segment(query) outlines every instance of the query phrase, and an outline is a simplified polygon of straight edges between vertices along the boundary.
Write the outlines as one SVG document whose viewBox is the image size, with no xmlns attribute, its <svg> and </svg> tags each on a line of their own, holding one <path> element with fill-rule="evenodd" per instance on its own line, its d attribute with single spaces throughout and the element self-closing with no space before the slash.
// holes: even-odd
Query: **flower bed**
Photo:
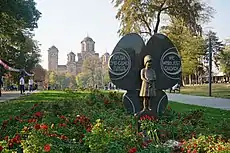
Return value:
<svg viewBox="0 0 230 153">
<path fill-rule="evenodd" d="M 203 110 L 188 111 L 181 113 L 175 112 L 169 107 L 165 113 L 160 115 L 159 118 L 153 118 L 146 116 L 141 119 L 141 132 L 137 132 L 137 122 L 134 117 L 126 113 L 121 100 L 121 94 L 113 93 L 104 93 L 97 91 L 93 91 L 90 93 L 83 93 L 79 94 L 68 91 L 62 95 L 66 98 L 56 98 L 54 102 L 40 101 L 31 107 L 24 107 L 20 109 L 16 116 L 9 116 L 7 120 L 2 121 L 0 132 L 0 152 L 19 152 L 30 153 L 53 152 L 55 153 L 70 152 L 121 153 L 134 153 L 184 152 L 226 152 L 230 151 L 230 143 L 228 140 L 230 137 L 228 134 L 220 135 L 221 132 L 208 130 L 209 123 L 204 118 L 204 114 Z M 210 135 L 210 131 L 214 134 L 219 133 L 219 135 Z M 225 129 L 230 129 L 229 125 L 226 125 Z M 33 100 L 37 98 L 35 96 Z"/>
</svg>

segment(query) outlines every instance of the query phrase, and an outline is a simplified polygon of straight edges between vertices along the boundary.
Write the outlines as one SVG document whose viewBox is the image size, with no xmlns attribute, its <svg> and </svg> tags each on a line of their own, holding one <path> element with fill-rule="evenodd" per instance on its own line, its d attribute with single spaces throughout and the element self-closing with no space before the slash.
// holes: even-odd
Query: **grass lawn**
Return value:
<svg viewBox="0 0 230 153">
<path fill-rule="evenodd" d="M 50 132 L 55 132 L 61 134 L 63 134 L 69 138 L 79 138 L 76 140 L 82 141 L 82 135 L 86 135 L 86 142 L 83 148 L 82 143 L 74 143 L 74 146 L 69 147 L 65 141 L 61 141 L 51 137 L 46 137 L 46 138 L 35 130 L 31 129 L 33 136 L 26 140 L 27 144 L 23 146 L 28 149 L 31 149 L 30 152 L 40 152 L 45 144 L 49 143 L 53 144 L 51 147 L 56 149 L 57 153 L 59 148 L 76 149 L 80 148 L 81 152 L 89 152 L 89 145 L 91 150 L 94 149 L 98 152 L 105 152 L 97 150 L 106 148 L 110 150 L 115 147 L 115 149 L 121 148 L 121 152 L 126 151 L 127 153 L 126 142 L 132 146 L 136 144 L 136 141 L 131 141 L 137 136 L 130 133 L 136 134 L 131 130 L 130 125 L 135 129 L 136 129 L 134 121 L 132 116 L 126 114 L 120 99 L 122 95 L 115 97 L 112 95 L 109 100 L 114 101 L 111 103 L 103 100 L 104 98 L 98 101 L 103 95 L 110 96 L 108 92 L 99 93 L 97 96 L 91 95 L 87 92 L 76 93 L 70 92 L 48 91 L 50 92 L 43 92 L 23 97 L 17 100 L 13 100 L 8 102 L 0 103 L 0 124 L 12 117 L 19 116 L 24 112 L 29 110 L 29 116 L 31 116 L 38 111 L 45 115 L 39 120 L 38 124 L 48 124 Z M 196 113 L 191 113 L 193 116 L 184 114 L 186 118 L 190 117 L 189 122 L 185 119 L 185 124 L 180 118 L 175 120 L 176 116 L 172 118 L 175 121 L 166 123 L 162 123 L 163 130 L 167 129 L 171 132 L 171 124 L 176 125 L 174 130 L 180 129 L 182 132 L 176 132 L 175 136 L 182 135 L 187 132 L 188 135 L 192 135 L 190 133 L 194 129 L 189 129 L 199 122 L 199 126 L 196 126 L 195 133 L 205 135 L 219 134 L 224 136 L 224 138 L 230 139 L 230 111 L 191 105 L 188 105 L 175 102 L 170 102 L 169 105 L 171 109 L 181 114 L 196 110 L 203 110 L 202 120 L 196 118 Z M 60 123 L 63 125 L 63 122 L 60 122 L 65 117 L 57 118 L 63 115 L 69 119 L 74 118 L 79 115 L 85 115 L 89 118 L 94 130 L 98 129 L 100 131 L 93 134 L 88 133 L 84 130 L 74 127 L 67 122 L 67 129 L 60 127 Z M 20 123 L 12 123 L 16 127 L 8 127 L 8 135 L 12 135 L 32 123 L 24 123 L 23 121 Z M 120 130 L 120 133 L 110 133 L 102 132 L 100 128 L 115 131 Z M 38 109 L 30 112 L 31 108 L 36 104 L 40 104 L 34 109 Z M 103 123 L 98 124 L 97 119 L 101 119 Z M 26 122 L 30 117 L 21 118 Z M 50 125 L 54 123 L 54 129 L 50 129 Z M 161 123 L 159 123 L 159 128 L 161 127 Z M 27 147 L 33 145 L 33 148 Z M 171 135 L 167 136 L 172 139 Z M 59 124 L 59 127 L 55 126 Z M 125 137 L 127 133 L 128 137 Z M 63 150 L 59 151 L 63 153 Z M 113 97 L 115 101 L 112 100 Z"/>
<path fill-rule="evenodd" d="M 192 95 L 203 96 L 208 96 L 209 93 L 208 84 L 203 84 L 205 85 L 198 85 L 190 86 L 186 86 L 181 88 L 181 93 L 184 94 Z M 212 96 L 215 97 L 226 98 L 230 98 L 230 85 L 228 84 L 212 84 Z"/>
</svg>

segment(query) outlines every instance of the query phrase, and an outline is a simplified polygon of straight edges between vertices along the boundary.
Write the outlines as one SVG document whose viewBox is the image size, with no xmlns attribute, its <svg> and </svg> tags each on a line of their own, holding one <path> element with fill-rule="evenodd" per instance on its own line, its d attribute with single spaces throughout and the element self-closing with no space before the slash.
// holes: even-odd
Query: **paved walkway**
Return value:
<svg viewBox="0 0 230 153">
<path fill-rule="evenodd" d="M 169 100 L 171 101 L 180 102 L 180 103 L 196 105 L 209 107 L 222 109 L 225 110 L 230 110 L 230 99 L 217 98 L 211 97 L 195 96 L 188 95 L 178 94 L 167 93 L 168 97 Z"/>
<path fill-rule="evenodd" d="M 19 92 L 20 91 L 2 91 L 2 96 L 0 98 L 0 102 L 2 102 L 10 100 L 15 99 L 21 96 Z"/>
<path fill-rule="evenodd" d="M 2 96 L 0 98 L 0 102 L 2 102 L 10 100 L 19 98 L 20 96 L 24 96 L 20 94 L 20 91 L 2 91 Z M 38 92 L 36 91 L 32 92 L 34 93 Z M 26 92 L 27 94 L 27 91 Z"/>
</svg>

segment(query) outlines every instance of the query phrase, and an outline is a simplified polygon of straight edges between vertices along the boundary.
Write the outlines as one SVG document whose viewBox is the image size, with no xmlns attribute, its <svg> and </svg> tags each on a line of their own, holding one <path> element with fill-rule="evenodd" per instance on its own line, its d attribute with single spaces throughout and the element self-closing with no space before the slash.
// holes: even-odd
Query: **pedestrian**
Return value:
<svg viewBox="0 0 230 153">
<path fill-rule="evenodd" d="M 25 90 L 24 84 L 25 86 L 25 81 L 23 76 L 22 75 L 19 81 L 20 87 L 20 93 L 23 94 L 24 94 Z"/>
<path fill-rule="evenodd" d="M 28 83 L 29 85 L 29 91 L 32 92 L 33 90 L 33 83 L 34 83 L 32 78 L 30 78 Z"/>
<path fill-rule="evenodd" d="M 1 89 L 3 85 L 2 75 L 1 77 L 0 75 L 0 98 L 1 96 Z"/>
</svg>

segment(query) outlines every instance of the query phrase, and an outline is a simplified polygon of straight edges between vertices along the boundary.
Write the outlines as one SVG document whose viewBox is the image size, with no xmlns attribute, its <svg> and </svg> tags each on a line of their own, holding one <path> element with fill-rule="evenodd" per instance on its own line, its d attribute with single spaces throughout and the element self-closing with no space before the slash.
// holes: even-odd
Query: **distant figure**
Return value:
<svg viewBox="0 0 230 153">
<path fill-rule="evenodd" d="M 0 98 L 1 96 L 1 89 L 3 85 L 2 75 L 1 77 L 0 75 Z"/>
<path fill-rule="evenodd" d="M 29 91 L 32 92 L 33 90 L 33 83 L 34 83 L 32 78 L 30 78 L 28 83 L 29 85 Z"/>
<path fill-rule="evenodd" d="M 33 89 L 37 90 L 38 89 L 38 85 L 39 84 L 35 83 L 35 88 Z"/>
<path fill-rule="evenodd" d="M 22 75 L 19 81 L 20 87 L 20 93 L 23 94 L 24 94 L 25 90 L 24 84 L 25 86 L 25 81 L 23 76 Z"/>
</svg>

